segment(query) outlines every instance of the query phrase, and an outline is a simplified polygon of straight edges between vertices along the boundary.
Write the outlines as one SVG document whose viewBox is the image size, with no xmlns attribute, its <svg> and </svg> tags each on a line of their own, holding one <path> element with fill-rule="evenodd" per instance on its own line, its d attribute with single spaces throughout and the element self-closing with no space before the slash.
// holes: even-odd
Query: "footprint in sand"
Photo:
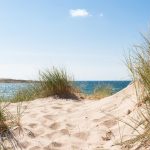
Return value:
<svg viewBox="0 0 150 150">
<path fill-rule="evenodd" d="M 58 142 L 52 142 L 52 143 L 45 147 L 44 146 L 44 150 L 58 150 L 54 148 L 59 148 L 63 146 L 63 144 Z"/>
<path fill-rule="evenodd" d="M 106 116 L 107 118 L 109 117 L 105 115 L 105 116 L 101 117 L 102 118 L 97 118 L 93 119 L 93 122 L 101 122 L 106 120 Z"/>
<path fill-rule="evenodd" d="M 54 147 L 62 147 L 62 144 L 58 142 L 53 142 L 50 144 Z"/>
<path fill-rule="evenodd" d="M 72 109 L 67 109 L 67 112 L 70 113 L 72 112 Z"/>
<path fill-rule="evenodd" d="M 83 140 L 87 140 L 89 135 L 87 134 L 89 133 L 83 132 L 77 132 L 79 133 L 75 133 L 74 136 Z"/>
<path fill-rule="evenodd" d="M 36 114 L 31 114 L 30 117 L 32 118 L 34 118 L 38 115 Z"/>
<path fill-rule="evenodd" d="M 37 124 L 33 123 L 29 124 L 28 126 L 32 128 L 36 128 L 37 126 Z"/>
<path fill-rule="evenodd" d="M 102 122 L 102 124 L 109 128 L 110 128 L 117 124 L 117 121 L 114 119 L 108 119 L 110 120 L 106 120 Z"/>
<path fill-rule="evenodd" d="M 79 150 L 79 147 L 77 145 L 73 145 L 71 146 L 73 150 Z"/>
<path fill-rule="evenodd" d="M 58 132 L 51 132 L 53 133 L 49 133 L 45 135 L 46 137 L 50 139 L 54 137 L 52 136 L 54 135 Z"/>
<path fill-rule="evenodd" d="M 101 119 L 93 119 L 93 122 L 101 122 Z"/>
<path fill-rule="evenodd" d="M 28 150 L 40 150 L 42 149 L 38 146 L 33 146 L 35 147 L 32 147 Z"/>
<path fill-rule="evenodd" d="M 63 107 L 59 107 L 54 106 L 54 107 L 51 108 L 55 109 L 61 109 Z"/>
<path fill-rule="evenodd" d="M 46 131 L 42 129 L 44 128 L 38 128 L 37 130 L 36 128 L 35 135 L 36 136 L 43 135 L 45 132 Z"/>
<path fill-rule="evenodd" d="M 25 141 L 23 142 L 20 143 L 20 144 L 22 148 L 27 149 L 27 147 L 31 144 L 29 142 Z"/>
<path fill-rule="evenodd" d="M 61 129 L 60 132 L 65 135 L 70 135 L 69 130 L 67 129 Z"/>
<path fill-rule="evenodd" d="M 60 123 L 58 122 L 54 122 L 54 123 L 50 125 L 50 128 L 54 130 L 58 129 L 60 127 Z"/>
<path fill-rule="evenodd" d="M 55 116 L 51 115 L 44 115 L 43 117 L 46 119 L 53 120 L 53 117 Z"/>
<path fill-rule="evenodd" d="M 73 128 L 74 126 L 74 125 L 67 123 L 66 126 L 70 128 Z"/>
</svg>

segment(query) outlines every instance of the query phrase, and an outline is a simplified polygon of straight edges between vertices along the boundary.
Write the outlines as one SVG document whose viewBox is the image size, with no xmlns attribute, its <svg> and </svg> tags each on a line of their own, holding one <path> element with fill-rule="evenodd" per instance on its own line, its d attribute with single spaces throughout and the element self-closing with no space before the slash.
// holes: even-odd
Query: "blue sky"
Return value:
<svg viewBox="0 0 150 150">
<path fill-rule="evenodd" d="M 124 54 L 128 52 L 132 45 L 137 43 L 141 40 L 139 32 L 145 33 L 148 29 L 150 20 L 150 0 L 123 0 L 55 0 L 0 0 L 0 78 L 37 79 L 39 70 L 43 70 L 47 68 L 51 68 L 53 66 L 66 68 L 67 71 L 77 80 L 124 80 L 129 79 L 129 74 L 123 62 L 124 60 Z"/>
</svg>

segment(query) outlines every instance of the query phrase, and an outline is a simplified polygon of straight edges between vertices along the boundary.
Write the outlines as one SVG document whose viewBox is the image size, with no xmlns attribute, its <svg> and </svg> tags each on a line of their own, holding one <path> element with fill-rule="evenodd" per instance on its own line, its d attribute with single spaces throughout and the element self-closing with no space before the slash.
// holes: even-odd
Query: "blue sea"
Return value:
<svg viewBox="0 0 150 150">
<path fill-rule="evenodd" d="M 95 87 L 107 85 L 111 86 L 113 90 L 113 93 L 115 93 L 121 90 L 127 86 L 131 81 L 76 81 L 74 82 L 76 86 L 80 87 L 80 88 L 83 92 L 87 94 L 91 94 L 94 91 Z M 26 88 L 31 84 L 27 83 L 0 83 L 0 96 L 10 96 L 17 91 L 21 89 Z"/>
</svg>

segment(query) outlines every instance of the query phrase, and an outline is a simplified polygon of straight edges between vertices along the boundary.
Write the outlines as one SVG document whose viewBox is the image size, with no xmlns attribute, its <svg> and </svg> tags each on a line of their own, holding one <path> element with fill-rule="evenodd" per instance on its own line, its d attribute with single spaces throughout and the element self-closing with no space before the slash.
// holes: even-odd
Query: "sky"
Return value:
<svg viewBox="0 0 150 150">
<path fill-rule="evenodd" d="M 141 40 L 140 33 L 145 33 L 148 31 L 150 20 L 150 0 L 0 0 L 0 78 L 31 79 L 38 79 L 39 70 L 44 71 L 44 70 L 53 66 L 60 68 L 65 68 L 68 73 L 73 76 L 75 80 L 126 80 L 130 79 L 129 73 L 124 61 L 126 56 L 133 45 L 139 43 Z"/>
</svg>

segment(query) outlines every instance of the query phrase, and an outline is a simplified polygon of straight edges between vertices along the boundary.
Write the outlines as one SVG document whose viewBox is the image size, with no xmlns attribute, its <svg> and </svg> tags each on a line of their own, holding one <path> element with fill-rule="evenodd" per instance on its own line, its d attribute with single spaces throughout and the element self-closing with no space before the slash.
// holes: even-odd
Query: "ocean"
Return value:
<svg viewBox="0 0 150 150">
<path fill-rule="evenodd" d="M 121 90 L 127 86 L 131 81 L 75 81 L 74 83 L 77 87 L 81 87 L 80 88 L 83 92 L 87 94 L 91 94 L 94 91 L 95 87 L 101 86 L 108 85 L 113 88 L 113 93 L 115 93 Z M 27 83 L 0 83 L 0 96 L 4 96 L 5 97 L 10 96 L 14 93 L 21 89 L 26 88 L 31 84 Z"/>
</svg>

